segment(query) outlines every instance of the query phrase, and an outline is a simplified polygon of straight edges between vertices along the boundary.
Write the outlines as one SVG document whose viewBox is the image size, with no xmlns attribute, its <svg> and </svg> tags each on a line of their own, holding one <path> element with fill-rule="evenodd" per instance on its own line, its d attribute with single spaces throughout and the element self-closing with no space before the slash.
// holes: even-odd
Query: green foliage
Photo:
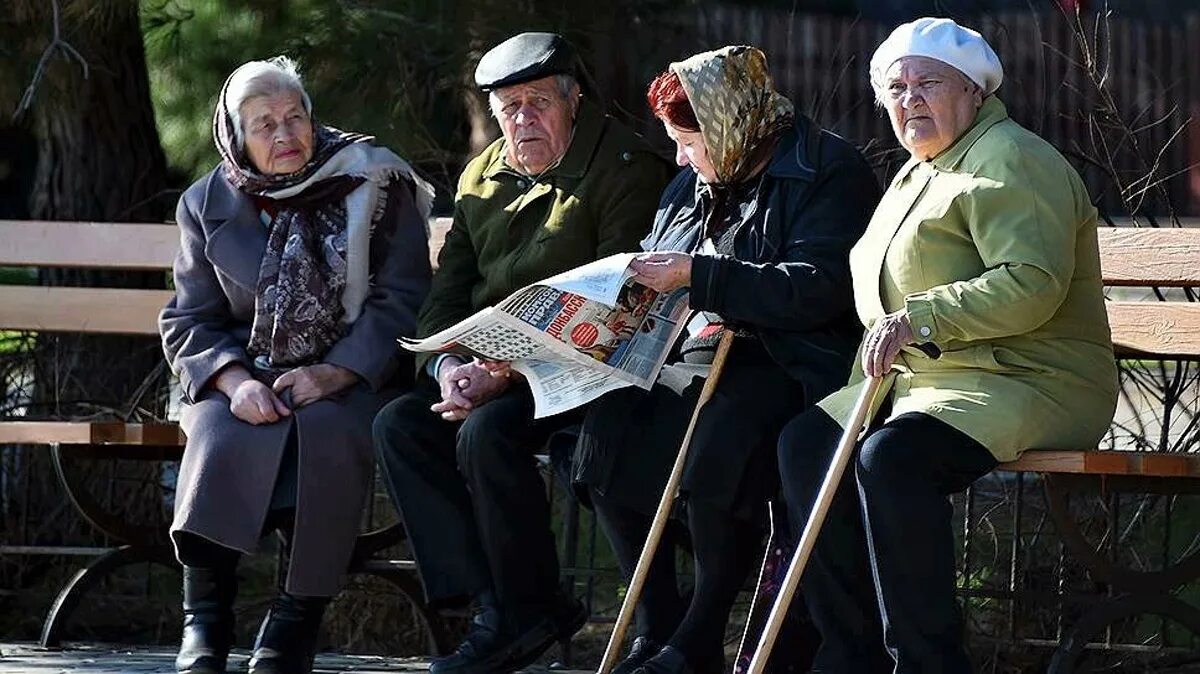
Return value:
<svg viewBox="0 0 1200 674">
<path fill-rule="evenodd" d="M 141 0 L 145 44 L 160 135 L 171 164 L 194 179 L 211 168 L 218 159 L 211 140 L 211 115 L 216 96 L 226 76 L 242 62 L 283 53 L 298 59 L 319 121 L 341 128 L 372 134 L 430 175 L 444 198 L 450 194 L 468 153 L 471 127 L 469 96 L 482 103 L 471 77 L 480 53 L 505 38 L 522 30 L 554 30 L 565 33 L 588 55 L 592 44 L 610 40 L 617 23 L 679 7 L 679 3 L 619 1 L 611 4 L 577 0 L 554 3 L 447 0 L 295 0 L 285 3 L 266 0 Z"/>
</svg>

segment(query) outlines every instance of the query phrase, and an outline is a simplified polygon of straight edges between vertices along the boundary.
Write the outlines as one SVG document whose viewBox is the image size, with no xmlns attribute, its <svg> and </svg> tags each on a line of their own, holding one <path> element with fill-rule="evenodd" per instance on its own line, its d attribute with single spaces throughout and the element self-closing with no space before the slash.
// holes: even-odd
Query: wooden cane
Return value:
<svg viewBox="0 0 1200 674">
<path fill-rule="evenodd" d="M 799 544 L 795 552 L 746 674 L 762 674 L 803 573 L 846 467 L 853 456 L 858 437 L 867 420 L 872 403 L 882 381 L 881 377 L 873 377 L 868 380 L 855 405 L 850 419 L 844 430 L 816 499 L 814 508 L 803 530 Z"/>
<path fill-rule="evenodd" d="M 718 345 L 710 371 L 695 407 L 646 539 L 599 668 L 597 674 L 609 674 L 615 665 L 647 575 L 670 514 L 684 470 L 691 440 L 701 410 L 712 396 L 722 371 L 734 337 L 733 330 L 726 328 Z"/>
</svg>

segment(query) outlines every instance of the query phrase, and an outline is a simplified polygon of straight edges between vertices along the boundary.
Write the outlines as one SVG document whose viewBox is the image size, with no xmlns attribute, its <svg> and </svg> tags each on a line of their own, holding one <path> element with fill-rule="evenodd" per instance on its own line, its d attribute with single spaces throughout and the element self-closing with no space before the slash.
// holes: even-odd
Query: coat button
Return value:
<svg viewBox="0 0 1200 674">
<path fill-rule="evenodd" d="M 919 332 L 922 337 L 929 337 L 932 332 L 929 326 L 920 326 Z"/>
<path fill-rule="evenodd" d="M 523 179 L 519 179 L 517 182 L 518 187 L 523 190 L 527 188 L 528 184 L 528 182 L 527 181 Z"/>
<path fill-rule="evenodd" d="M 630 152 L 626 151 L 621 154 L 621 158 L 624 162 L 628 163 L 632 161 L 633 156 Z"/>
</svg>

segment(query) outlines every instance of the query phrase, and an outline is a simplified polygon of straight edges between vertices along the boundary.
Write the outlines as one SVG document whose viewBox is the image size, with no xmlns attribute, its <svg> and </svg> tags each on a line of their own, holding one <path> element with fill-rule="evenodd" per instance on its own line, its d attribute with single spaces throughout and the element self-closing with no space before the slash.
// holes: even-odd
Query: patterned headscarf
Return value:
<svg viewBox="0 0 1200 674">
<path fill-rule="evenodd" d="M 764 54 L 758 49 L 748 46 L 728 46 L 718 50 L 697 54 L 683 61 L 670 64 L 670 69 L 678 75 L 697 119 L 709 158 L 712 162 L 719 184 L 742 183 L 749 178 L 761 159 L 764 147 L 794 122 L 794 108 L 789 100 L 774 90 Z"/>
<path fill-rule="evenodd" d="M 271 379 L 285 369 L 319 361 L 358 317 L 375 271 L 384 256 L 375 244 L 390 237 L 395 218 L 384 218 L 394 190 L 412 188 L 421 217 L 428 218 L 434 188 L 418 177 L 409 164 L 385 148 L 373 146 L 371 136 L 341 131 L 314 123 L 313 156 L 304 166 L 291 174 L 271 175 L 260 173 L 237 142 L 227 95 L 232 74 L 223 87 L 214 110 L 213 137 L 222 158 L 223 171 L 231 184 L 247 194 L 274 200 L 277 208 L 268 226 L 267 246 L 260 267 L 255 300 L 255 312 L 247 351 L 264 377 Z"/>
</svg>

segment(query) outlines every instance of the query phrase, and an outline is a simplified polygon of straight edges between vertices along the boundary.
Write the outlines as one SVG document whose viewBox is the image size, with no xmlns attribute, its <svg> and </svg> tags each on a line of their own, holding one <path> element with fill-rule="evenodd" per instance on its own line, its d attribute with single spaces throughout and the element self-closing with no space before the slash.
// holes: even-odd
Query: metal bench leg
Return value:
<svg viewBox="0 0 1200 674">
<path fill-rule="evenodd" d="M 1048 668 L 1048 674 L 1071 674 L 1079 663 L 1087 644 L 1099 638 L 1110 625 L 1135 616 L 1151 614 L 1175 620 L 1194 633 L 1200 634 L 1200 610 L 1172 596 L 1164 594 L 1124 594 L 1110 599 L 1101 601 L 1091 608 L 1064 634 Z"/>
<path fill-rule="evenodd" d="M 579 503 L 569 489 L 564 489 L 565 504 L 564 521 L 564 546 L 563 563 L 566 568 L 571 570 L 563 577 L 564 590 L 574 596 L 576 577 L 574 571 L 577 567 L 578 561 L 577 549 L 578 545 L 578 529 L 580 510 Z M 559 642 L 559 660 L 565 666 L 570 666 L 572 658 L 572 638 L 567 638 Z"/>
<path fill-rule="evenodd" d="M 369 574 L 392 584 L 407 600 L 413 608 L 413 616 L 424 629 L 426 640 L 425 648 L 428 653 L 435 655 L 444 655 L 449 653 L 451 649 L 450 639 L 442 617 L 425 603 L 423 591 L 412 572 L 375 569 L 358 569 L 351 572 Z"/>
<path fill-rule="evenodd" d="M 1043 480 L 1049 512 L 1064 546 L 1083 567 L 1094 581 L 1108 586 L 1117 593 L 1114 597 L 1097 599 L 1069 628 L 1065 629 L 1048 670 L 1049 674 L 1066 674 L 1075 671 L 1088 645 L 1103 639 L 1104 632 L 1116 623 L 1140 615 L 1151 614 L 1174 620 L 1195 634 L 1200 635 L 1200 609 L 1170 595 L 1176 588 L 1200 578 L 1200 551 L 1195 551 L 1173 563 L 1166 563 L 1161 569 L 1149 571 L 1135 570 L 1120 565 L 1085 538 L 1069 508 L 1069 495 L 1076 491 L 1094 491 L 1099 478 L 1091 476 L 1046 475 Z M 1111 514 L 1108 527 L 1115 529 L 1115 514 Z M 1115 539 L 1111 538 L 1107 545 L 1115 545 Z M 1109 476 L 1110 483 L 1117 480 Z"/>
<path fill-rule="evenodd" d="M 105 576 L 119 568 L 132 564 L 152 562 L 173 568 L 178 568 L 169 551 L 163 548 L 127 545 L 115 549 L 102 555 L 77 572 L 62 589 L 50 608 L 44 623 L 39 643 L 43 647 L 56 647 L 60 645 L 63 630 L 69 618 L 78 605 L 84 594 L 93 587 Z"/>
</svg>

